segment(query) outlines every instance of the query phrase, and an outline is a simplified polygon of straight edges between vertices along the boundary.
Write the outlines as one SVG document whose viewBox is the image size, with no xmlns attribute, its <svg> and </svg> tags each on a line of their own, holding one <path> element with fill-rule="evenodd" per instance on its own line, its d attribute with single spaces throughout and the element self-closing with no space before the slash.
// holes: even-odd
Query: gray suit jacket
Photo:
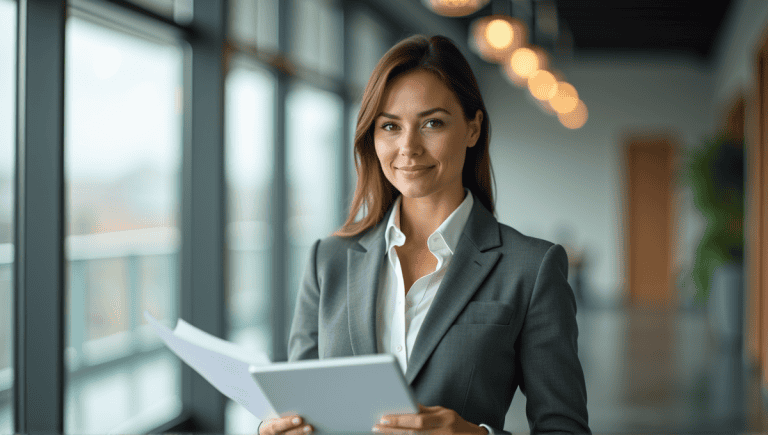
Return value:
<svg viewBox="0 0 768 435">
<path fill-rule="evenodd" d="M 527 236 L 497 221 L 480 201 L 476 200 L 451 262 L 417 337 L 405 376 L 419 403 L 428 406 L 437 405 L 452 409 L 469 422 L 487 424 L 500 434 L 514 394 L 518 386 L 527 399 L 526 412 L 531 432 L 589 433 L 586 403 L 586 386 L 577 353 L 576 305 L 573 293 L 567 281 L 567 256 L 562 246 Z M 378 282 L 385 251 L 384 231 L 391 209 L 379 224 L 362 235 L 350 238 L 330 237 L 318 241 L 311 247 L 307 266 L 298 296 L 289 341 L 289 361 L 369 354 L 376 354 L 375 319 Z"/>
</svg>

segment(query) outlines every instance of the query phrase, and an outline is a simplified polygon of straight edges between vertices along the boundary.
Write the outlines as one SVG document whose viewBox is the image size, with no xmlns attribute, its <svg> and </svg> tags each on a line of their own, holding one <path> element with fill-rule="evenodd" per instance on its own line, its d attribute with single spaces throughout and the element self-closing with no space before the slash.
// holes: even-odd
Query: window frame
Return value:
<svg viewBox="0 0 768 435">
<path fill-rule="evenodd" d="M 64 300 L 66 288 L 64 165 L 63 151 L 65 28 L 68 13 L 83 14 L 100 25 L 113 26 L 143 38 L 168 37 L 185 41 L 183 89 L 182 201 L 180 221 L 181 243 L 179 277 L 180 286 L 179 316 L 200 328 L 221 338 L 227 334 L 226 295 L 226 186 L 224 150 L 224 86 L 230 55 L 237 51 L 273 74 L 277 81 L 273 102 L 275 125 L 270 223 L 273 231 L 270 248 L 271 263 L 270 310 L 283 315 L 272 316 L 272 360 L 287 360 L 288 317 L 288 286 L 286 217 L 288 213 L 286 167 L 286 99 L 290 85 L 296 81 L 338 95 L 343 102 L 340 153 L 341 168 L 347 168 L 352 156 L 352 134 L 347 125 L 362 90 L 350 85 L 350 13 L 363 7 L 388 29 L 388 45 L 416 30 L 414 18 L 394 17 L 385 0 L 326 0 L 341 10 L 343 73 L 339 78 L 303 67 L 290 61 L 294 1 L 278 1 L 278 52 L 228 40 L 229 0 L 194 3 L 191 21 L 182 23 L 126 0 L 17 0 L 17 61 L 15 202 L 13 308 L 16 327 L 13 346 L 14 380 L 14 432 L 21 433 L 42 431 L 63 433 L 66 373 L 64 362 L 66 316 Z M 151 431 L 224 431 L 225 398 L 185 364 L 182 369 L 182 398 L 184 406 L 181 415 Z M 349 176 L 339 177 L 340 198 L 335 205 L 338 216 L 345 220 L 353 189 Z M 462 38 L 451 31 L 452 37 L 465 47 Z M 438 18 L 430 17 L 432 29 Z"/>
</svg>

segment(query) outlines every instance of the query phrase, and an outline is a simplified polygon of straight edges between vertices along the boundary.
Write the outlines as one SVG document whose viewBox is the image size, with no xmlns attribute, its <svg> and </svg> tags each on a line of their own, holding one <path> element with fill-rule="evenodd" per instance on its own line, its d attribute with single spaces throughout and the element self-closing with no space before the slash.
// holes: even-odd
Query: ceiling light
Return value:
<svg viewBox="0 0 768 435">
<path fill-rule="evenodd" d="M 527 38 L 525 26 L 518 20 L 505 15 L 491 15 L 476 20 L 472 23 L 470 35 L 470 45 L 481 57 L 490 62 L 501 63 L 505 62 L 511 55 L 513 51 L 524 44 Z"/>
<path fill-rule="evenodd" d="M 549 101 L 552 108 L 559 113 L 568 113 L 575 109 L 579 101 L 578 93 L 572 85 L 563 81 L 559 81 L 556 93 Z"/>
<path fill-rule="evenodd" d="M 579 100 L 576 107 L 573 111 L 564 114 L 558 113 L 558 118 L 562 125 L 570 129 L 577 129 L 583 126 L 586 122 L 588 118 L 588 113 L 587 108 L 583 101 Z"/>
<path fill-rule="evenodd" d="M 528 78 L 528 87 L 533 97 L 540 100 L 549 100 L 556 94 L 558 85 L 554 76 L 549 72 L 545 70 L 539 70 Z"/>
<path fill-rule="evenodd" d="M 485 6 L 490 0 L 422 0 L 422 3 L 432 11 L 440 15 L 451 17 L 456 17 L 465 16 L 473 13 Z"/>
</svg>

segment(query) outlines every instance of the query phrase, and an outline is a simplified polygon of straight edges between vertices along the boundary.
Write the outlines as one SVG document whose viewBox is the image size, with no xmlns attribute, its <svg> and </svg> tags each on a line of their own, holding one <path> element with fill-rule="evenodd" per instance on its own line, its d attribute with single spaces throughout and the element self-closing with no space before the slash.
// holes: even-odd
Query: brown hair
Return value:
<svg viewBox="0 0 768 435">
<path fill-rule="evenodd" d="M 455 94 L 467 119 L 472 119 L 479 109 L 483 114 L 480 134 L 475 146 L 467 149 L 462 176 L 463 185 L 470 190 L 475 198 L 492 213 L 495 213 L 491 182 L 493 178 L 489 154 L 490 130 L 489 118 L 476 80 L 468 62 L 450 39 L 443 36 L 428 37 L 421 35 L 414 35 L 399 42 L 384 54 L 374 69 L 362 96 L 361 108 L 358 115 L 354 141 L 355 164 L 358 180 L 347 220 L 340 229 L 335 232 L 335 236 L 349 237 L 357 235 L 376 225 L 391 206 L 399 193 L 384 175 L 374 147 L 373 134 L 373 124 L 386 86 L 400 74 L 417 70 L 425 70 L 434 73 Z M 358 221 L 354 221 L 364 206 L 366 214 Z"/>
</svg>

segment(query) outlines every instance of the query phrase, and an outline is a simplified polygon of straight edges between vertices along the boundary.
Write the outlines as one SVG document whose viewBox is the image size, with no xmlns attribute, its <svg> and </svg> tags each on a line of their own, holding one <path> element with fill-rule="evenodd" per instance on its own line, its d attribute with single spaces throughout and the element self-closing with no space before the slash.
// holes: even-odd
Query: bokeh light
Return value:
<svg viewBox="0 0 768 435">
<path fill-rule="evenodd" d="M 549 103 L 553 109 L 559 113 L 567 113 L 573 111 L 579 102 L 578 93 L 572 85 L 563 81 L 559 81 L 556 93 L 549 101 Z"/>
<path fill-rule="evenodd" d="M 556 94 L 558 85 L 554 76 L 549 72 L 545 70 L 539 70 L 528 78 L 528 87 L 531 95 L 540 100 L 549 100 Z"/>
<path fill-rule="evenodd" d="M 512 54 L 516 49 L 524 44 L 527 38 L 527 31 L 524 25 L 520 21 L 505 15 L 491 15 L 472 21 L 469 44 L 485 61 L 502 64 L 506 63 Z"/>
<path fill-rule="evenodd" d="M 499 19 L 494 19 L 486 26 L 485 33 L 485 38 L 488 44 L 495 49 L 500 50 L 508 48 L 513 43 L 514 37 L 514 30 L 511 24 L 505 20 Z"/>
<path fill-rule="evenodd" d="M 422 0 L 422 3 L 434 12 L 440 15 L 451 17 L 457 17 L 469 15 L 475 12 L 487 4 L 490 0 Z"/>
<path fill-rule="evenodd" d="M 588 118 L 588 111 L 586 106 L 583 101 L 579 100 L 575 109 L 570 112 L 566 113 L 560 113 L 557 115 L 559 120 L 564 127 L 571 129 L 577 129 L 583 126 L 586 122 Z"/>
<path fill-rule="evenodd" d="M 526 79 L 539 69 L 539 59 L 535 52 L 529 48 L 521 47 L 513 52 L 509 62 L 512 69 L 517 76 Z"/>
</svg>

